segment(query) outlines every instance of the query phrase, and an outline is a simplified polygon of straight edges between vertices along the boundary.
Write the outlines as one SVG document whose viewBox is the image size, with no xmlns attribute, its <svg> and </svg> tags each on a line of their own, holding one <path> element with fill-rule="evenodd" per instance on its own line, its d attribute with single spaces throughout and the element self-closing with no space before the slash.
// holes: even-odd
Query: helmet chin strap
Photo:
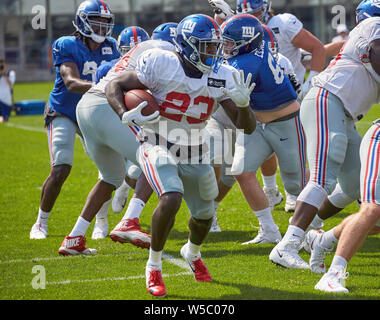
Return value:
<svg viewBox="0 0 380 320">
<path fill-rule="evenodd" d="M 97 34 L 93 33 L 92 33 L 90 37 L 93 41 L 99 44 L 103 43 L 104 42 L 106 38 L 105 36 L 101 36 Z"/>
</svg>

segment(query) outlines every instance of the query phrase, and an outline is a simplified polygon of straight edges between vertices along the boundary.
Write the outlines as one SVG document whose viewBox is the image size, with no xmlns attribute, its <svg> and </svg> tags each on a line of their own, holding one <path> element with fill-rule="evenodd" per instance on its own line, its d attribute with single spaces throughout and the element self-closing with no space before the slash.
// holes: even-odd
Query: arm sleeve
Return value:
<svg viewBox="0 0 380 320">
<path fill-rule="evenodd" d="M 283 16 L 283 20 L 282 31 L 285 36 L 289 42 L 292 42 L 296 35 L 303 29 L 303 25 L 301 21 L 298 18 L 291 14 L 284 14 Z"/>
<path fill-rule="evenodd" d="M 73 45 L 71 41 L 68 41 L 68 39 L 64 39 L 60 38 L 53 43 L 52 52 L 54 64 L 56 66 L 58 66 L 65 62 L 73 62 L 75 63 L 76 61 L 74 57 L 74 53 L 72 52 L 73 48 Z"/>
</svg>

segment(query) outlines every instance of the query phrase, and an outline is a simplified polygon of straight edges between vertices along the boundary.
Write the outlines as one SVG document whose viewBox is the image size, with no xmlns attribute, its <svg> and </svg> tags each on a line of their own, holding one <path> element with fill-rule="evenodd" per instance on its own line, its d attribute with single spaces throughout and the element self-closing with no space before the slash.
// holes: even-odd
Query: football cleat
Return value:
<svg viewBox="0 0 380 320">
<path fill-rule="evenodd" d="M 283 199 L 283 195 L 280 192 L 277 187 L 274 189 L 269 189 L 265 187 L 262 189 L 267 197 L 269 204 L 270 207 L 272 208 L 280 204 Z"/>
<path fill-rule="evenodd" d="M 264 231 L 264 230 L 260 225 L 260 228 L 258 232 L 258 235 L 253 239 L 249 241 L 242 243 L 242 245 L 259 244 L 276 243 L 276 244 L 280 242 L 282 238 L 281 234 L 277 226 L 276 230 L 272 231 Z"/>
<path fill-rule="evenodd" d="M 301 240 L 292 240 L 285 242 L 282 241 L 275 246 L 272 250 L 269 256 L 270 261 L 275 264 L 282 266 L 286 268 L 305 269 L 310 269 L 309 264 L 304 261 L 298 254 L 298 249 L 300 246 Z"/>
<path fill-rule="evenodd" d="M 47 232 L 48 228 L 49 227 L 45 224 L 39 223 L 35 223 L 32 227 L 31 231 L 30 232 L 30 239 L 43 239 L 47 238 L 48 234 Z"/>
<path fill-rule="evenodd" d="M 114 196 L 112 200 L 112 210 L 116 213 L 120 213 L 124 208 L 128 198 L 129 193 L 129 189 L 128 185 L 124 184 L 117 188 L 114 195 Z"/>
<path fill-rule="evenodd" d="M 106 238 L 108 234 L 108 222 L 106 218 L 104 219 L 97 219 L 95 223 L 93 232 L 91 238 L 95 240 L 102 239 Z"/>
<path fill-rule="evenodd" d="M 214 214 L 211 227 L 209 231 L 210 232 L 221 232 L 221 230 L 218 224 L 217 217 L 217 216 L 218 215 Z"/>
<path fill-rule="evenodd" d="M 324 274 L 317 284 L 315 285 L 314 289 L 326 292 L 333 293 L 348 293 L 349 291 L 345 286 L 345 281 L 347 278 L 349 274 L 345 272 L 345 269 L 339 270 L 330 269 L 328 272 Z"/>
<path fill-rule="evenodd" d="M 76 236 L 74 237 L 66 236 L 59 249 L 58 252 L 61 255 L 77 255 L 82 254 L 87 255 L 96 254 L 97 250 L 96 249 L 92 249 L 85 246 L 86 240 L 84 236 Z"/>
<path fill-rule="evenodd" d="M 311 254 L 309 262 L 310 268 L 312 272 L 317 273 L 325 273 L 326 271 L 324 262 L 326 254 L 332 252 L 333 248 L 326 248 L 321 245 L 322 238 L 324 231 L 322 230 L 314 230 L 312 229 L 306 234 L 305 239 L 306 242 Z"/>
<path fill-rule="evenodd" d="M 295 211 L 297 196 L 286 193 L 285 211 L 288 212 L 293 212 Z"/>
<path fill-rule="evenodd" d="M 166 294 L 166 290 L 165 285 L 162 278 L 162 270 L 161 266 L 151 265 L 146 264 L 146 286 L 147 290 L 152 296 L 159 297 L 164 297 Z"/>
<path fill-rule="evenodd" d="M 201 258 L 200 254 L 196 256 L 193 255 L 188 252 L 187 244 L 185 244 L 181 249 L 180 251 L 181 255 L 186 261 L 189 265 L 194 274 L 195 280 L 202 282 L 210 282 L 213 280 L 212 279 L 206 265 L 205 264 Z"/>
<path fill-rule="evenodd" d="M 150 248 L 151 238 L 148 234 L 142 231 L 139 222 L 138 217 L 133 219 L 127 219 L 121 220 L 115 228 L 111 231 L 110 236 L 113 241 L 123 243 L 131 243 L 136 246 L 142 248 Z"/>
</svg>

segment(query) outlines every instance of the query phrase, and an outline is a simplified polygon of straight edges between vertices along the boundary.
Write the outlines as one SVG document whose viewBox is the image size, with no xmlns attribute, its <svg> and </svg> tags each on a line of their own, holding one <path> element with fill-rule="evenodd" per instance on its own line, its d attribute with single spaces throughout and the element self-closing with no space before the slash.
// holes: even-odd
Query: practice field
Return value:
<svg viewBox="0 0 380 320">
<path fill-rule="evenodd" d="M 114 243 L 108 238 L 101 240 L 91 240 L 94 221 L 87 232 L 87 246 L 98 249 L 98 254 L 94 256 L 62 257 L 58 255 L 58 249 L 65 236 L 71 231 L 84 204 L 88 193 L 97 180 L 98 173 L 94 164 L 85 153 L 78 138 L 76 142 L 73 167 L 70 175 L 63 187 L 49 220 L 49 237 L 44 240 L 29 240 L 29 232 L 36 219 L 42 185 L 50 170 L 48 146 L 42 116 L 16 116 L 12 114 L 9 122 L 0 124 L 0 274 L 0 300 L 85 300 L 101 299 L 108 300 L 155 300 L 145 290 L 145 266 L 148 256 L 148 250 L 139 249 L 129 244 Z M 164 251 L 163 270 L 167 291 L 166 300 L 291 300 L 351 299 L 380 300 L 380 235 L 369 237 L 350 263 L 347 270 L 350 274 L 346 283 L 350 293 L 346 295 L 325 294 L 314 290 L 314 286 L 321 277 L 307 270 L 289 270 L 271 264 L 268 257 L 274 244 L 244 246 L 240 244 L 251 239 L 258 233 L 258 222 L 236 184 L 232 191 L 219 206 L 218 218 L 222 233 L 210 233 L 202 248 L 202 256 L 209 269 L 214 282 L 208 283 L 197 283 L 178 251 L 187 240 L 188 234 L 187 224 L 189 213 L 186 204 L 182 205 Z M 15 85 L 15 100 L 30 99 L 47 99 L 52 83 Z M 287 228 L 290 215 L 284 211 L 284 201 L 272 212 L 283 236 Z M 338 224 L 348 215 L 357 212 L 359 206 L 352 204 L 336 216 L 326 221 L 324 229 L 327 230 Z M 142 213 L 141 222 L 143 229 L 149 230 L 151 216 L 158 199 L 154 194 Z M 378 105 L 358 124 L 358 129 L 362 135 L 374 119 L 380 117 Z M 110 230 L 118 223 L 124 212 L 116 215 L 110 208 L 109 219 Z M 308 262 L 309 256 L 305 251 L 301 251 L 301 257 Z M 331 264 L 332 257 L 331 253 L 326 260 L 327 267 Z M 278 175 L 278 183 L 283 193 L 282 181 Z M 43 275 L 46 279 L 45 287 L 41 288 Z"/>
</svg>

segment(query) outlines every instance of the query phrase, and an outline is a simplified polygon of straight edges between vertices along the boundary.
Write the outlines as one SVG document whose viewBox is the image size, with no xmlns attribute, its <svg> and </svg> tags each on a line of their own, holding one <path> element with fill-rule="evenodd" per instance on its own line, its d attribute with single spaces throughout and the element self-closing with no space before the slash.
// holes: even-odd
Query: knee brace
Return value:
<svg viewBox="0 0 380 320">
<path fill-rule="evenodd" d="M 215 175 L 214 170 L 210 168 L 211 169 L 198 180 L 199 192 L 202 199 L 208 201 L 214 200 L 218 195 L 219 192 Z"/>
<path fill-rule="evenodd" d="M 328 196 L 328 199 L 335 207 L 343 209 L 355 200 L 344 193 L 340 185 L 338 184 L 337 183 L 336 187 L 331 195 Z"/>
</svg>

